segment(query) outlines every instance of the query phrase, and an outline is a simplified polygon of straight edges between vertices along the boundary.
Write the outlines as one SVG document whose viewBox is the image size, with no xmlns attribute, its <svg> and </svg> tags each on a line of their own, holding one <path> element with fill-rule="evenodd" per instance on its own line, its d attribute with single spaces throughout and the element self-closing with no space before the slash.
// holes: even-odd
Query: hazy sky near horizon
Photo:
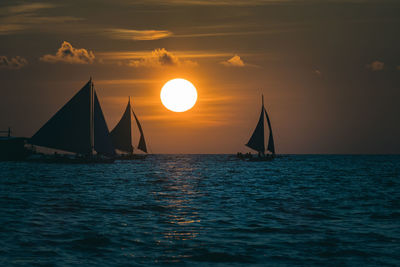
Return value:
<svg viewBox="0 0 400 267">
<path fill-rule="evenodd" d="M 232 153 L 249 151 L 245 146 L 258 120 L 262 92 L 273 127 L 277 153 L 400 153 L 400 2 L 385 0 L 246 0 L 231 1 L 223 0 L 141 0 L 101 0 L 27 1 L 1 0 L 0 5 L 0 129 L 11 127 L 16 136 L 31 136 L 92 77 L 110 130 L 116 125 L 124 110 L 129 96 L 133 97 L 133 106 L 142 123 L 148 143 L 153 153 Z M 189 111 L 180 114 L 169 111 L 161 103 L 159 96 L 162 85 L 172 78 L 184 78 L 192 82 L 198 90 L 198 103 Z"/>
</svg>

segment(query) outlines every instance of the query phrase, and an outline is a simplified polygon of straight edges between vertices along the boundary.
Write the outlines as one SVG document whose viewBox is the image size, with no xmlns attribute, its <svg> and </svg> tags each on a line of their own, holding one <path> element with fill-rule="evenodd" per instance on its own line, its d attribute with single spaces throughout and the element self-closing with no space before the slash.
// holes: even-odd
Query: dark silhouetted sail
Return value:
<svg viewBox="0 0 400 267">
<path fill-rule="evenodd" d="M 140 139 L 138 145 L 138 149 L 142 150 L 143 152 L 147 153 L 147 148 L 145 140 L 143 131 L 140 123 L 132 108 L 132 112 L 135 118 L 140 134 Z"/>
<path fill-rule="evenodd" d="M 31 138 L 29 142 L 35 145 L 51 148 L 82 154 L 92 154 L 94 149 L 97 153 L 110 156 L 114 155 L 114 150 L 104 116 L 96 94 L 94 90 L 92 80 L 91 80 L 69 101 Z"/>
<path fill-rule="evenodd" d="M 91 153 L 90 130 L 90 115 L 91 81 L 90 81 L 66 104 L 41 128 L 34 135 L 30 140 L 30 143 L 41 146 L 73 152 L 83 154 L 87 154 Z"/>
<path fill-rule="evenodd" d="M 261 112 L 258 123 L 250 139 L 246 145 L 251 148 L 263 154 L 265 153 L 265 146 L 264 125 L 264 114 L 265 114 L 267 121 L 267 122 L 269 129 L 269 137 L 268 141 L 267 150 L 271 152 L 273 154 L 275 154 L 275 149 L 273 136 L 271 124 L 268 114 L 264 106 L 264 98 L 262 95 L 262 107 Z"/>
<path fill-rule="evenodd" d="M 99 154 L 110 156 L 114 156 L 115 152 L 114 148 L 106 122 L 96 93 L 95 91 L 94 94 L 94 147 L 95 151 Z"/>
<path fill-rule="evenodd" d="M 116 149 L 126 152 L 131 153 L 133 153 L 132 139 L 131 132 L 132 134 L 131 125 L 131 111 L 130 102 L 128 102 L 128 104 L 123 115 L 121 119 L 115 127 L 110 133 L 112 138 L 113 143 Z"/>
<path fill-rule="evenodd" d="M 273 136 L 272 129 L 269 117 L 267 112 L 265 108 L 263 106 L 267 120 L 267 122 L 269 129 L 269 137 L 267 149 L 269 151 L 273 154 L 275 154 L 275 149 Z"/>
<path fill-rule="evenodd" d="M 147 148 L 142 128 L 140 123 L 130 104 L 130 98 L 128 104 L 123 115 L 121 119 L 115 127 L 111 132 L 111 136 L 113 141 L 114 146 L 118 149 L 124 152 L 133 153 L 132 136 L 132 129 L 131 112 L 132 112 L 138 127 L 140 133 L 140 137 L 139 142 L 137 148 L 147 153 Z"/>
<path fill-rule="evenodd" d="M 251 137 L 246 145 L 247 146 L 259 152 L 264 153 L 265 149 L 264 132 L 264 109 L 262 106 L 261 112 L 258 123 Z"/>
</svg>

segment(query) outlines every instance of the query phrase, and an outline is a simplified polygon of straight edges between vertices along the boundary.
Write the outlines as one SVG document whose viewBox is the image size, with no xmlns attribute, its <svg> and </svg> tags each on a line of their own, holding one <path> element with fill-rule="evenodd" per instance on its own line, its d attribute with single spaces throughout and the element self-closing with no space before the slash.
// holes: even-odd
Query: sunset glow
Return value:
<svg viewBox="0 0 400 267">
<path fill-rule="evenodd" d="M 192 108 L 195 104 L 197 100 L 197 91 L 193 84 L 188 81 L 184 79 L 174 79 L 167 82 L 163 87 L 160 95 L 161 101 L 166 108 L 172 111 L 177 112 L 183 112 L 188 110 Z"/>
<path fill-rule="evenodd" d="M 154 153 L 236 153 L 247 148 L 245 144 L 257 122 L 262 94 L 274 128 L 274 138 L 280 154 L 400 153 L 399 99 L 400 95 L 400 38 L 398 32 L 400 25 L 400 1 L 388 0 L 371 0 L 365 1 L 343 0 L 320 1 L 310 0 L 237 0 L 109 1 L 54 1 L 0 0 L 0 75 L 2 95 L 0 103 L 3 116 L 0 116 L 0 132 L 10 128 L 15 135 L 29 138 L 92 77 L 108 128 L 112 130 L 119 121 L 130 97 Z M 186 101 L 180 93 L 159 97 L 165 83 L 176 78 L 182 78 L 192 83 L 197 91 Z"/>
</svg>

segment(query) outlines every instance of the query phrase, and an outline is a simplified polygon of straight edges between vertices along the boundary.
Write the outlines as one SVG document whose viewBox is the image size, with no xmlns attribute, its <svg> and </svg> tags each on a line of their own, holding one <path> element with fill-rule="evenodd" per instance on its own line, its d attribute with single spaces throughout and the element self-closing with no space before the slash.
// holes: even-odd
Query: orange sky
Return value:
<svg viewBox="0 0 400 267">
<path fill-rule="evenodd" d="M 86 1 L 68 0 L 61 4 L 50 1 L 31 2 L 4 0 L 0 6 L 0 78 L 1 82 L 0 115 L 0 128 L 12 127 L 15 135 L 30 137 L 92 77 L 109 127 L 113 128 L 124 111 L 128 96 L 133 97 L 133 106 L 142 123 L 150 149 L 155 153 L 232 153 L 249 151 L 245 146 L 258 120 L 262 92 L 265 97 L 265 105 L 270 116 L 274 132 L 277 153 L 400 153 L 400 126 L 398 122 L 400 90 L 400 62 L 398 29 L 400 25 L 400 4 L 394 1 L 332 1 L 322 3 L 310 0 L 300 1 L 265 1 L 261 0 L 235 1 L 182 0 L 178 1 Z M 172 78 L 183 78 L 192 82 L 198 90 L 198 101 L 192 109 L 183 113 L 174 113 L 162 106 L 159 96 L 163 84 Z"/>
</svg>

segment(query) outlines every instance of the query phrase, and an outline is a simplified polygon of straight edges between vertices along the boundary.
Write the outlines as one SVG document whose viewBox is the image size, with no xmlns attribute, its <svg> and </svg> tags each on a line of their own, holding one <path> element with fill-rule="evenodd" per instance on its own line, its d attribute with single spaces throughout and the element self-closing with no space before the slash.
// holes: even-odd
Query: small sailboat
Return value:
<svg viewBox="0 0 400 267">
<path fill-rule="evenodd" d="M 55 152 L 52 156 L 41 154 L 39 158 L 34 158 L 34 160 L 49 162 L 72 163 L 95 163 L 114 162 L 115 150 L 111 138 L 93 83 L 92 78 L 90 78 L 86 85 L 74 96 L 47 122 L 29 139 L 29 143 L 33 145 L 48 148 L 75 153 L 74 155 L 62 154 Z"/>
<path fill-rule="evenodd" d="M 262 94 L 262 103 L 261 112 L 258 123 L 252 135 L 246 145 L 250 148 L 258 152 L 258 157 L 253 157 L 250 153 L 244 154 L 239 152 L 237 155 L 239 158 L 244 159 L 251 161 L 267 161 L 272 160 L 275 156 L 275 148 L 272 130 L 271 123 L 267 112 L 264 106 L 264 98 Z M 266 118 L 269 131 L 269 136 L 268 140 L 267 149 L 265 149 L 264 113 Z"/>
<path fill-rule="evenodd" d="M 117 159 L 125 160 L 138 159 L 144 159 L 147 155 L 147 148 L 143 130 L 138 118 L 135 113 L 131 105 L 130 97 L 127 106 L 120 120 L 110 134 L 114 145 L 117 150 L 118 154 Z M 132 114 L 134 118 L 138 129 L 140 134 L 139 142 L 137 148 L 146 154 L 142 154 L 134 153 L 135 148 L 132 143 Z"/>
</svg>

